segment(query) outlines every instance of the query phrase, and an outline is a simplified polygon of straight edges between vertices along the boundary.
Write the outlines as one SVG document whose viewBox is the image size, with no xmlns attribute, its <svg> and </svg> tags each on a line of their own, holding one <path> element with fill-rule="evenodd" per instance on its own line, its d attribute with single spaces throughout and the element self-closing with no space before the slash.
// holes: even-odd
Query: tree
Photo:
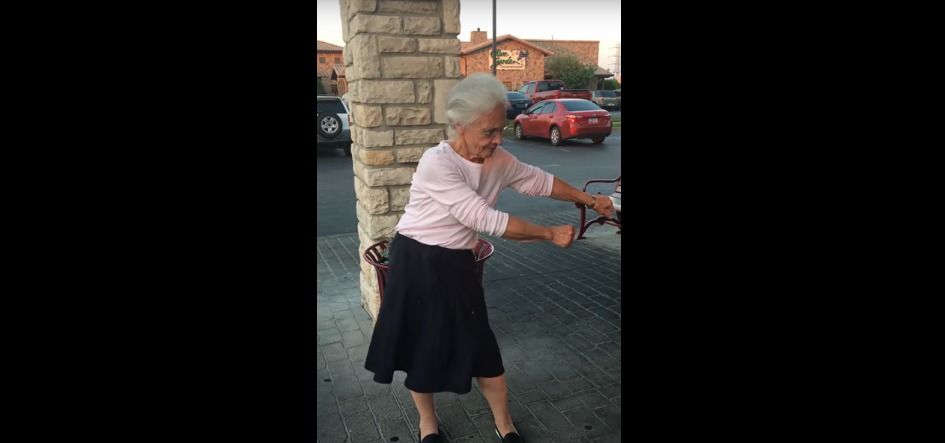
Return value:
<svg viewBox="0 0 945 443">
<path fill-rule="evenodd" d="M 603 90 L 612 90 L 619 89 L 621 88 L 620 83 L 616 81 L 618 80 L 612 79 L 608 79 L 604 81 L 604 83 Z"/>
<path fill-rule="evenodd" d="M 594 80 L 594 76 L 595 68 L 586 66 L 580 63 L 576 58 L 569 56 L 553 56 L 546 62 L 546 71 L 552 73 L 553 78 L 564 82 L 565 86 L 570 89 L 588 89 Z"/>
<path fill-rule="evenodd" d="M 325 92 L 321 79 L 317 79 L 316 83 L 317 85 L 317 94 L 324 94 Z"/>
</svg>

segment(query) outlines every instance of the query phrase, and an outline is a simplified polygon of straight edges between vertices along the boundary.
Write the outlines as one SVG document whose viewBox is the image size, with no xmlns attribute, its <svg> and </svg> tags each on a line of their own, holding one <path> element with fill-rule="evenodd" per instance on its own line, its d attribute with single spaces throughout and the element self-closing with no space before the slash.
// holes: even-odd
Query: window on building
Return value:
<svg viewBox="0 0 945 443">
<path fill-rule="evenodd" d="M 340 64 L 341 62 L 341 61 L 340 57 L 336 57 L 335 56 L 334 61 L 336 64 Z"/>
<path fill-rule="evenodd" d="M 326 58 L 324 57 L 320 57 L 319 59 L 319 63 L 324 63 L 326 62 Z"/>
</svg>

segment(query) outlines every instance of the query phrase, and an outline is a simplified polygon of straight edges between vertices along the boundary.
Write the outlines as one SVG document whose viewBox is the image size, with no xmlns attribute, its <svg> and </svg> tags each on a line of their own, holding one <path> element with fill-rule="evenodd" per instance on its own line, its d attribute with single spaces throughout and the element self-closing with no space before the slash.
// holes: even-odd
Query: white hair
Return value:
<svg viewBox="0 0 945 443">
<path fill-rule="evenodd" d="M 450 91 L 447 98 L 447 105 L 446 116 L 448 120 L 448 134 L 451 139 L 456 136 L 455 125 L 457 124 L 463 127 L 467 127 L 483 115 L 492 111 L 499 105 L 506 106 L 508 99 L 506 87 L 497 78 L 487 74 L 474 74 L 456 84 Z"/>
</svg>

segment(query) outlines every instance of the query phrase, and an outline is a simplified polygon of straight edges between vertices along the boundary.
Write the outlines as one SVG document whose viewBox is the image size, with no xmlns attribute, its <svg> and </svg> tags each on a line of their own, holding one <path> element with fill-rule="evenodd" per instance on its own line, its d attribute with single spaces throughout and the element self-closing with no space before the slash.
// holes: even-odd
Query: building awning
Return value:
<svg viewBox="0 0 945 443">
<path fill-rule="evenodd" d="M 345 69 L 343 65 L 341 64 L 334 64 L 333 66 L 333 70 L 331 75 L 331 79 L 334 80 L 338 78 L 342 78 L 345 77 Z"/>
</svg>

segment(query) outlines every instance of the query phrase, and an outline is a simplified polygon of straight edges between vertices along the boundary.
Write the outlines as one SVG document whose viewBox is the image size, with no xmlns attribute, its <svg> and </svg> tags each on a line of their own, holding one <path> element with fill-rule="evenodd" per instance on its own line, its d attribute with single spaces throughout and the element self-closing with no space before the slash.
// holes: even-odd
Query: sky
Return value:
<svg viewBox="0 0 945 443">
<path fill-rule="evenodd" d="M 599 65 L 613 72 L 614 65 L 614 48 L 621 37 L 620 0 L 599 0 L 584 2 L 572 0 L 496 0 L 496 27 L 498 36 L 510 34 L 523 39 L 594 40 L 600 41 Z M 488 37 L 492 39 L 492 2 L 488 0 L 460 0 L 460 13 L 461 29 L 458 40 L 470 41 L 470 32 L 477 29 L 488 32 Z M 341 29 L 340 0 L 317 0 L 316 23 L 317 40 L 344 46 Z"/>
</svg>

